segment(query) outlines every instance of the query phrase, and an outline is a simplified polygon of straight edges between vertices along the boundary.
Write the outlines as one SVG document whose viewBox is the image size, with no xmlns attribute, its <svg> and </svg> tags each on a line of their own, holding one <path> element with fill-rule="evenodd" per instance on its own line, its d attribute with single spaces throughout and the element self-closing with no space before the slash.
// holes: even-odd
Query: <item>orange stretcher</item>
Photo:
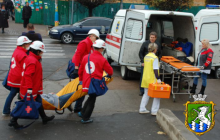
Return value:
<svg viewBox="0 0 220 140">
<path fill-rule="evenodd" d="M 200 69 L 189 64 L 183 62 L 171 56 L 164 56 L 161 58 L 161 62 L 162 61 L 169 64 L 177 69 L 182 70 L 180 71 L 191 72 L 199 72 L 200 70 Z"/>
<path fill-rule="evenodd" d="M 172 82 L 171 87 L 171 92 L 173 96 L 173 100 L 175 103 L 175 94 L 188 94 L 190 99 L 192 95 L 190 92 L 190 89 L 189 84 L 190 80 L 195 77 L 200 77 L 196 74 L 201 71 L 199 67 L 196 67 L 181 61 L 171 56 L 162 56 L 160 64 L 161 62 L 162 76 L 163 77 L 162 81 L 164 81 L 165 75 L 171 75 Z M 187 90 L 184 90 L 187 92 L 179 92 L 183 89 L 180 89 L 180 81 L 182 81 L 186 82 L 188 86 Z M 175 93 L 174 90 L 174 89 L 176 89 Z M 165 73 L 166 72 L 168 73 Z"/>
</svg>

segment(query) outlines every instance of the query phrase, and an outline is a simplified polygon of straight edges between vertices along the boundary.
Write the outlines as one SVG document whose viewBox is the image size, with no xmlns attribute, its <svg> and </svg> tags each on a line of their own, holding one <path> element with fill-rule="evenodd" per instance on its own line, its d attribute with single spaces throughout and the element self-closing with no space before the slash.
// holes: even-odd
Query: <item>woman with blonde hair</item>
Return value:
<svg viewBox="0 0 220 140">
<path fill-rule="evenodd" d="M 211 44 L 210 44 L 208 39 L 203 39 L 202 42 L 202 48 L 198 55 L 196 63 L 196 66 L 200 67 L 200 74 L 198 71 L 197 75 L 201 76 L 202 80 L 202 86 L 200 92 L 197 94 L 201 94 L 204 95 L 204 92 L 207 85 L 207 75 L 211 73 L 212 58 L 213 58 L 214 53 L 212 49 L 211 48 Z M 193 86 L 191 91 L 189 92 L 195 94 L 196 92 L 196 88 L 198 84 L 198 77 L 195 77 L 193 82 Z"/>
<path fill-rule="evenodd" d="M 159 75 L 159 60 L 157 56 L 155 55 L 157 51 L 158 47 L 159 46 L 155 43 L 150 43 L 148 47 L 148 52 L 149 52 L 144 58 L 144 67 L 143 76 L 142 80 L 141 87 L 144 88 L 144 94 L 142 98 L 142 100 L 140 106 L 139 113 L 142 114 L 149 113 L 150 111 L 149 112 L 146 108 L 146 106 L 148 102 L 150 97 L 148 95 L 148 90 L 149 84 L 154 83 L 161 83 L 161 81 Z M 159 110 L 160 104 L 160 98 L 154 98 L 153 103 L 151 108 L 151 115 L 157 115 L 157 111 Z"/>
</svg>

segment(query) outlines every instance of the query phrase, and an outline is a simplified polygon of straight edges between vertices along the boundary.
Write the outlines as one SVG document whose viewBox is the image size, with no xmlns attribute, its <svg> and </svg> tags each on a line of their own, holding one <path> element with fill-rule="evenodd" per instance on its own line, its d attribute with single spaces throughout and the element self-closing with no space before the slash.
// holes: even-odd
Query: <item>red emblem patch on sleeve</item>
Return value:
<svg viewBox="0 0 220 140">
<path fill-rule="evenodd" d="M 212 57 L 214 55 L 211 53 L 210 52 L 209 57 Z"/>
</svg>

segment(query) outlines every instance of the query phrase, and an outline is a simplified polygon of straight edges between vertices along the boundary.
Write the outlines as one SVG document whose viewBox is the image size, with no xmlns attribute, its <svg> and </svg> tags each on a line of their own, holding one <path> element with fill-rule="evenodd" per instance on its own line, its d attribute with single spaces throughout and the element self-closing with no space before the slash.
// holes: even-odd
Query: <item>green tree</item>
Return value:
<svg viewBox="0 0 220 140">
<path fill-rule="evenodd" d="M 107 0 L 76 0 L 74 1 L 78 2 L 88 8 L 89 12 L 89 16 L 92 16 L 92 13 L 93 9 L 100 5 L 101 5 Z"/>
<path fill-rule="evenodd" d="M 220 4 L 220 0 L 206 0 L 206 4 Z"/>
<path fill-rule="evenodd" d="M 173 11 L 181 11 L 187 9 L 191 7 L 193 3 L 193 0 L 144 0 L 142 1 L 149 5 L 153 7 L 160 9 L 158 10 Z"/>
</svg>

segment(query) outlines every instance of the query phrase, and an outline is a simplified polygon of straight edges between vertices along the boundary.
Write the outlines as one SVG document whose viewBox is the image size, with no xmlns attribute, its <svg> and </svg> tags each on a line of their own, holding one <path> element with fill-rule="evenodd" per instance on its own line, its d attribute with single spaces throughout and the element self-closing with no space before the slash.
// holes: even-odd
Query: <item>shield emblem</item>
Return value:
<svg viewBox="0 0 220 140">
<path fill-rule="evenodd" d="M 197 135 L 199 135 L 200 136 L 209 131 L 214 127 L 215 123 L 214 117 L 216 113 L 214 109 L 215 104 L 211 101 L 209 102 L 205 102 L 204 100 L 205 98 L 201 99 L 196 98 L 198 99 L 193 102 L 188 101 L 185 105 L 186 106 L 185 115 L 186 116 L 185 121 L 185 125 L 187 128 L 189 130 Z M 194 97 L 196 96 L 195 94 Z"/>
</svg>

